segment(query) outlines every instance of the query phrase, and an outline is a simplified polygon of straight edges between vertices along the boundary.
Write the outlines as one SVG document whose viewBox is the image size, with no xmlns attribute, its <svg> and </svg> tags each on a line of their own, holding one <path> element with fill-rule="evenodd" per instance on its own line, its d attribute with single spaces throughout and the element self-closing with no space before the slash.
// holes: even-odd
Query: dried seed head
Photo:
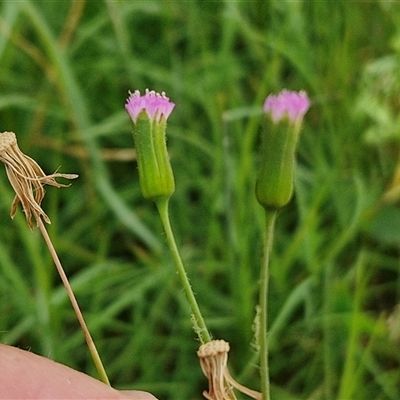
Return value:
<svg viewBox="0 0 400 400">
<path fill-rule="evenodd" d="M 236 382 L 231 376 L 227 367 L 228 353 L 230 349 L 229 343 L 223 340 L 214 340 L 200 346 L 197 354 L 200 360 L 200 364 L 203 372 L 209 382 L 209 391 L 203 392 L 203 396 L 209 400 L 236 400 L 233 390 L 233 387 L 245 394 L 254 399 L 261 400 L 261 393 L 250 389 Z"/>
<path fill-rule="evenodd" d="M 0 134 L 0 153 L 7 150 L 12 145 L 17 143 L 15 133 L 11 132 L 2 132 L 4 133 Z"/>
<path fill-rule="evenodd" d="M 230 349 L 229 343 L 223 340 L 214 340 L 212 341 L 201 345 L 197 353 L 198 357 L 202 359 L 212 357 L 218 356 L 219 355 L 226 356 Z"/>
<path fill-rule="evenodd" d="M 229 344 L 223 340 L 214 340 L 201 345 L 197 353 L 203 373 L 207 378 L 209 382 L 209 392 L 203 392 L 204 397 L 209 400 L 235 400 L 236 398 L 230 385 L 227 385 L 225 378 L 225 371 L 227 368 L 227 362 L 229 349 Z"/>
<path fill-rule="evenodd" d="M 70 186 L 59 183 L 54 179 L 60 177 L 73 180 L 79 176 L 75 174 L 67 174 L 55 173 L 50 175 L 46 175 L 37 163 L 33 159 L 22 153 L 18 146 L 15 133 L 11 132 L 0 133 L 0 161 L 4 163 L 7 175 L 16 195 L 12 204 L 10 216 L 14 217 L 19 203 L 21 202 L 29 228 L 34 229 L 34 225 L 32 221 L 32 216 L 37 220 L 42 217 L 48 224 L 51 221 L 41 207 L 41 203 L 46 192 L 42 186 L 46 184 L 57 187 L 65 187 Z"/>
</svg>

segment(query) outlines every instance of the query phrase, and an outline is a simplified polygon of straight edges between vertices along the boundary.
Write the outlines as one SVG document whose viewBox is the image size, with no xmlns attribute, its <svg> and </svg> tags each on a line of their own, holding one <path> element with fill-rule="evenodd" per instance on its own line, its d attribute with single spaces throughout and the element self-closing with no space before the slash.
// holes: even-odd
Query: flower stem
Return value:
<svg viewBox="0 0 400 400">
<path fill-rule="evenodd" d="M 169 198 L 160 198 L 155 201 L 164 227 L 168 245 L 172 254 L 180 280 L 191 308 L 192 314 L 194 321 L 194 327 L 199 339 L 202 344 L 211 341 L 211 337 L 206 326 L 195 297 L 188 278 L 181 258 L 179 252 L 170 223 L 168 208 Z"/>
<path fill-rule="evenodd" d="M 273 242 L 273 238 L 276 219 L 277 211 L 272 211 L 266 210 L 265 219 L 265 227 L 264 250 L 263 260 L 260 277 L 260 284 L 259 303 L 260 307 L 259 318 L 260 323 L 259 334 L 260 356 L 260 376 L 261 384 L 262 400 L 270 400 L 270 386 L 268 360 L 268 293 L 269 271 L 269 263 L 271 250 Z"/>
<path fill-rule="evenodd" d="M 51 240 L 40 216 L 36 216 L 37 223 L 52 257 L 61 279 L 65 287 L 75 313 L 85 337 L 88 347 L 97 370 L 101 381 L 110 386 L 110 383 L 107 375 L 95 345 L 84 319 L 72 289 Z"/>
</svg>

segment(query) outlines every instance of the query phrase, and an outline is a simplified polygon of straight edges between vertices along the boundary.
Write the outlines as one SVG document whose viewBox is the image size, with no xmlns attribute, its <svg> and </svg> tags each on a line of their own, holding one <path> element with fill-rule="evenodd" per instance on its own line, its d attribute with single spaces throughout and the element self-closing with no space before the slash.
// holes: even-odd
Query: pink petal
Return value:
<svg viewBox="0 0 400 400">
<path fill-rule="evenodd" d="M 285 90 L 284 88 L 277 96 L 272 94 L 267 97 L 264 104 L 264 111 L 272 116 L 273 121 L 276 122 L 280 121 L 286 114 L 291 122 L 295 122 L 301 120 L 310 107 L 310 102 L 306 92 L 302 91 L 298 92 Z"/>
<path fill-rule="evenodd" d="M 160 93 L 146 89 L 145 95 L 141 95 L 139 91 L 137 90 L 132 93 L 130 91 L 130 95 L 125 106 L 125 108 L 129 114 L 134 123 L 136 123 L 138 115 L 144 110 L 148 114 L 150 119 L 156 118 L 160 119 L 162 115 L 167 119 L 174 108 L 175 104 L 171 102 L 164 92 Z"/>
</svg>

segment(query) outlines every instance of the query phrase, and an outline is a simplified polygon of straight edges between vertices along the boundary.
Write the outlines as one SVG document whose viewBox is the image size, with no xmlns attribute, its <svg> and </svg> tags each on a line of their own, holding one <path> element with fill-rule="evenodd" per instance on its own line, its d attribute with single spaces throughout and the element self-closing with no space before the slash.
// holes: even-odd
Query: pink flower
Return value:
<svg viewBox="0 0 400 400">
<path fill-rule="evenodd" d="M 133 122 L 136 123 L 138 115 L 143 111 L 147 112 L 148 115 L 151 120 L 156 119 L 158 123 L 163 115 L 166 120 L 174 108 L 175 104 L 171 102 L 164 92 L 160 93 L 146 89 L 144 96 L 140 94 L 139 90 L 134 91 L 133 93 L 129 92 L 130 95 L 125 106 L 126 111 L 128 112 Z"/>
<path fill-rule="evenodd" d="M 264 111 L 270 114 L 274 123 L 277 123 L 287 115 L 291 123 L 301 121 L 310 106 L 310 101 L 305 91 L 296 92 L 284 89 L 277 95 L 272 94 L 267 97 L 264 104 Z"/>
</svg>

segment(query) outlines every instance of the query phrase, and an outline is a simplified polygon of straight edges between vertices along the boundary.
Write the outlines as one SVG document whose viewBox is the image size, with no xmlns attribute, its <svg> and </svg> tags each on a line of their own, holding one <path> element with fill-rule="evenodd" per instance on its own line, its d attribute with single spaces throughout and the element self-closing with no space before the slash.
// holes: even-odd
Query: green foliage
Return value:
<svg viewBox="0 0 400 400">
<path fill-rule="evenodd" d="M 141 197 L 134 155 L 130 120 L 123 107 L 130 89 L 165 91 L 176 106 L 168 121 L 168 144 L 177 187 L 170 203 L 171 219 L 200 307 L 215 338 L 223 338 L 231 343 L 230 362 L 232 373 L 242 383 L 257 389 L 259 382 L 252 343 L 263 228 L 263 213 L 254 196 L 261 107 L 267 94 L 285 89 L 308 91 L 313 106 L 306 116 L 300 141 L 294 200 L 279 215 L 272 259 L 270 284 L 271 372 L 273 399 L 400 399 L 399 378 L 400 351 L 390 339 L 385 320 L 399 301 L 399 215 L 394 172 L 399 162 L 398 115 L 400 79 L 398 75 L 400 6 L 395 2 L 347 2 L 281 1 L 221 2 L 112 1 L 96 2 L 82 1 L 46 2 L 32 1 L 0 3 L 0 131 L 16 131 L 21 149 L 37 160 L 46 172 L 78 173 L 80 177 L 69 189 L 48 188 L 43 206 L 52 221 L 50 232 L 114 387 L 147 389 L 162 399 L 199 399 L 207 385 L 199 366 L 187 303 L 180 288 L 154 205 Z M 3 169 L 0 175 L 0 341 L 40 353 L 85 372 L 96 375 L 80 329 L 38 231 L 30 232 L 21 211 L 12 222 L 8 216 L 13 194 Z"/>
</svg>

